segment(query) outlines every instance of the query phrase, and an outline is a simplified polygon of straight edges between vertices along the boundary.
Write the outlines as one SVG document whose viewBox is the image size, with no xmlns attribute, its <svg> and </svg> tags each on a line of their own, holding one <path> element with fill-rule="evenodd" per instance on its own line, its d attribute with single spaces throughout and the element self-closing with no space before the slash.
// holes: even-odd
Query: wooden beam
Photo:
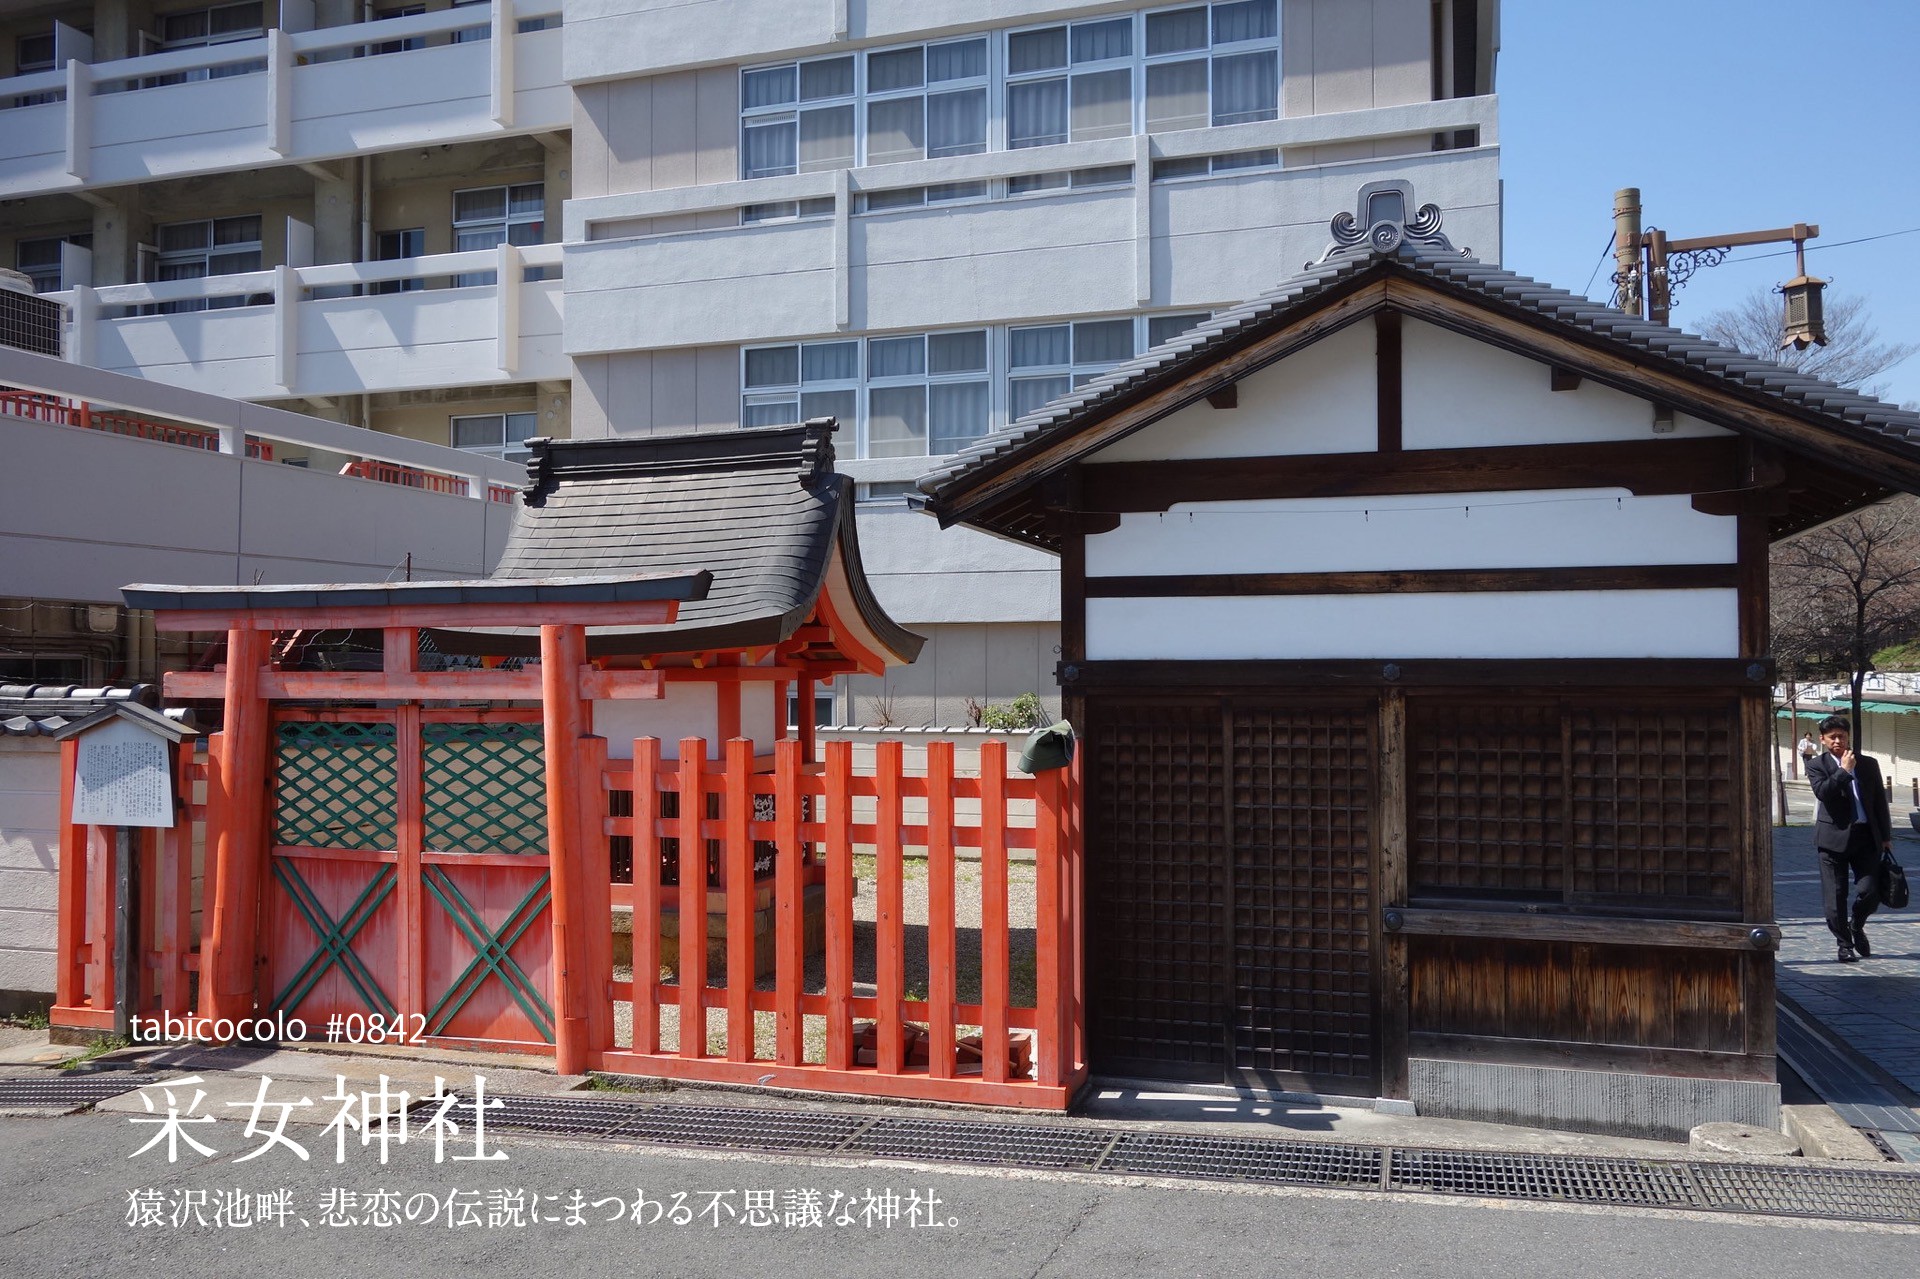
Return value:
<svg viewBox="0 0 1920 1279">
<path fill-rule="evenodd" d="M 235 630 L 274 631 L 301 629 L 369 629 L 441 627 L 513 627 L 558 624 L 644 626 L 672 624 L 677 615 L 678 601 L 431 604 L 287 607 L 252 609 L 195 609 L 157 610 L 154 614 L 156 630 L 165 633 Z"/>
<path fill-rule="evenodd" d="M 1869 432 L 1837 430 L 1833 416 L 1813 409 L 1801 410 L 1760 390 L 1742 386 L 1704 370 L 1680 370 L 1661 359 L 1623 350 L 1616 340 L 1601 334 L 1577 334 L 1549 316 L 1530 317 L 1511 313 L 1492 301 L 1446 292 L 1431 284 L 1395 279 L 1384 282 L 1392 304 L 1410 315 L 1534 359 L 1560 365 L 1598 382 L 1708 421 L 1814 456 L 1869 479 L 1920 493 L 1920 459 L 1890 440 L 1879 444 Z"/>
<path fill-rule="evenodd" d="M 1742 1054 L 1689 1049 L 1522 1039 L 1493 1036 L 1415 1032 L 1409 1037 L 1412 1056 L 1428 1059 L 1492 1062 L 1502 1064 L 1570 1068 L 1600 1071 L 1733 1080 L 1775 1081 L 1776 1060 L 1773 1055 Z"/>
<path fill-rule="evenodd" d="M 1311 345 L 1373 314 L 1386 303 L 1385 281 L 1357 286 L 1343 296 L 1329 298 L 1321 307 L 1238 352 L 1234 352 L 1190 376 L 1119 407 L 1090 429 L 1047 443 L 1036 454 L 1009 459 L 1003 471 L 973 485 L 967 500 L 940 515 L 942 526 L 965 521 L 1035 479 L 1067 465 L 1165 417 L 1250 374 Z M 1087 503 L 1093 509 L 1112 509 Z"/>
<path fill-rule="evenodd" d="M 1086 578 L 1085 593 L 1088 598 L 1365 595 L 1389 593 L 1436 593 L 1730 589 L 1740 584 L 1740 570 L 1734 563 L 1531 568 L 1357 571 L 1347 572 L 1113 576 Z"/>
<path fill-rule="evenodd" d="M 351 701 L 382 700 L 541 700 L 542 678 L 538 669 L 517 671 L 499 670 L 393 673 L 377 672 L 261 671 L 258 677 L 258 695 L 269 700 L 328 700 Z M 590 700 L 657 700 L 663 697 L 663 671 L 603 670 L 584 665 L 576 673 L 580 694 Z M 225 695 L 224 677 L 220 672 L 178 671 L 164 673 L 163 686 L 167 699 L 218 699 Z"/>
<path fill-rule="evenodd" d="M 1376 907 L 1395 908 L 1406 902 L 1409 878 L 1408 807 L 1405 691 L 1390 688 L 1382 693 L 1379 711 L 1376 774 Z M 1404 1098 L 1409 1095 L 1408 1041 L 1411 989 L 1408 944 L 1404 936 L 1387 932 L 1379 926 L 1384 911 L 1376 908 L 1374 920 L 1380 1035 L 1381 1092 L 1386 1097 Z"/>
<path fill-rule="evenodd" d="M 1668 495 L 1728 489 L 1738 485 L 1739 442 L 1732 437 L 1449 449 L 1088 464 L 1084 466 L 1081 502 L 1088 511 L 1161 512 L 1183 502 L 1475 492 L 1535 489 L 1620 487 L 1639 495 Z"/>
<path fill-rule="evenodd" d="M 1703 658 L 1695 659 L 1512 659 L 1093 661 L 1079 662 L 1073 678 L 1062 681 L 1069 691 L 1122 690 L 1230 691 L 1249 687 L 1286 688 L 1290 695 L 1310 695 L 1316 690 L 1395 686 L 1414 688 L 1453 687 L 1624 689 L 1666 689 L 1751 690 L 1771 687 L 1775 670 L 1769 661 L 1740 658 Z"/>
<path fill-rule="evenodd" d="M 1207 403 L 1216 410 L 1226 410 L 1238 407 L 1238 383 L 1230 383 L 1206 395 Z"/>
<path fill-rule="evenodd" d="M 1678 920 L 1501 911 L 1474 911 L 1404 907 L 1390 909 L 1387 928 L 1408 936 L 1474 937 L 1534 941 L 1561 941 L 1601 945 L 1674 947 L 1769 953 L 1778 947 L 1780 930 L 1776 924 Z"/>
<path fill-rule="evenodd" d="M 1570 392 L 1578 389 L 1582 380 L 1580 374 L 1564 367 L 1556 365 L 1550 367 L 1550 390 L 1554 392 Z"/>
<path fill-rule="evenodd" d="M 1402 393 L 1403 371 L 1401 317 L 1397 311 L 1381 310 L 1374 315 L 1376 334 L 1376 376 L 1377 450 L 1383 454 L 1398 454 L 1402 448 Z"/>
</svg>

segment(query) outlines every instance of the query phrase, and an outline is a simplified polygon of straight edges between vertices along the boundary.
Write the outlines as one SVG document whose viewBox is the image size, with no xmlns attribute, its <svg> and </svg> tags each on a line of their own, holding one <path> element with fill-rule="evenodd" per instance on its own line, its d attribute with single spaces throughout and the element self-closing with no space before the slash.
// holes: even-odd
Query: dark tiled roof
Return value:
<svg viewBox="0 0 1920 1279">
<path fill-rule="evenodd" d="M 867 627 L 903 661 L 916 656 L 923 641 L 889 619 L 867 589 L 858 554 L 851 480 L 833 471 L 832 421 L 820 420 L 799 426 L 599 440 L 535 443 L 530 483 L 494 580 L 712 571 L 712 583 L 704 599 L 684 603 L 671 627 L 589 629 L 589 651 L 597 654 L 684 652 L 769 645 L 784 640 L 811 617 L 837 548 Z"/>
<path fill-rule="evenodd" d="M 151 684 L 139 684 L 128 687 L 87 688 L 69 685 L 0 685 L 0 735 L 22 737 L 51 736 L 60 729 L 93 713 L 113 701 L 129 701 L 151 708 L 159 705 L 159 688 Z"/>
<path fill-rule="evenodd" d="M 1209 322 L 1109 372 L 977 442 L 918 480 L 936 507 L 1003 462 L 1040 441 L 1069 433 L 1080 423 L 1148 389 L 1171 384 L 1278 326 L 1364 273 L 1398 271 L 1481 296 L 1499 305 L 1631 347 L 1635 352 L 1779 401 L 1783 406 L 1826 417 L 1834 429 L 1920 450 L 1920 415 L 1674 328 L 1651 322 L 1518 274 L 1408 239 L 1389 252 L 1354 250 L 1336 254 L 1273 290 L 1214 316 Z"/>
<path fill-rule="evenodd" d="M 616 574 L 505 582 L 495 579 L 443 580 L 395 583 L 349 583 L 236 586 L 186 586 L 135 584 L 122 589 L 128 607 L 151 609 L 199 609 L 220 610 L 370 606 L 389 607 L 461 604 L 550 603 L 607 603 L 690 600 L 699 598 L 707 586 L 706 575 L 696 571 L 665 574 Z"/>
</svg>

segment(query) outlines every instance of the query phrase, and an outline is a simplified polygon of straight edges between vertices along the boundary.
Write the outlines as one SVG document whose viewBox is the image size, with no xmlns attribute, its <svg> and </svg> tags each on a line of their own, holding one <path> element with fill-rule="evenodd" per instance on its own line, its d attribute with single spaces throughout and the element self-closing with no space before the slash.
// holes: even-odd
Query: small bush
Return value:
<svg viewBox="0 0 1920 1279">
<path fill-rule="evenodd" d="M 1021 695 L 1005 706 L 988 705 L 982 709 L 979 722 L 983 727 L 1003 731 L 1016 731 L 1044 727 L 1047 721 L 1045 708 L 1036 694 L 1029 692 Z"/>
</svg>

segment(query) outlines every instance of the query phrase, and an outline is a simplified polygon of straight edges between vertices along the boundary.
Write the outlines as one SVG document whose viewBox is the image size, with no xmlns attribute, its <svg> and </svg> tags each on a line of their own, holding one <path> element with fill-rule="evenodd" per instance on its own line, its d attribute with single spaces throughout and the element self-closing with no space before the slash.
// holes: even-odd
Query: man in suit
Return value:
<svg viewBox="0 0 1920 1279">
<path fill-rule="evenodd" d="M 1891 849 L 1892 835 L 1889 799 L 1876 759 L 1851 750 L 1849 720 L 1831 715 L 1818 725 L 1824 750 L 1807 762 L 1807 776 L 1816 799 L 1815 842 L 1820 871 L 1826 922 L 1838 941 L 1837 962 L 1851 963 L 1872 953 L 1863 925 L 1879 904 L 1879 875 L 1883 853 Z"/>
</svg>

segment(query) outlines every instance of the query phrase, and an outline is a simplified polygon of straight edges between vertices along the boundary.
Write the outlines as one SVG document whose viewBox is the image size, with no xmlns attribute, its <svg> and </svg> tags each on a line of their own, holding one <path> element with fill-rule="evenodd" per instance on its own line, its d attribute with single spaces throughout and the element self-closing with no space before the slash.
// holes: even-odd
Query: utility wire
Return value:
<svg viewBox="0 0 1920 1279">
<path fill-rule="evenodd" d="M 1821 250 L 1854 245 L 1907 235 L 1920 233 L 1920 226 L 1897 231 L 1862 237 L 1845 241 L 1825 243 L 1806 242 L 1805 251 L 1809 253 Z M 1796 251 L 1788 249 L 1728 259 L 1729 263 L 1745 262 L 1792 255 Z"/>
<path fill-rule="evenodd" d="M 1591 286 L 1601 267 L 1606 261 L 1613 249 L 1617 237 L 1617 233 L 1610 236 L 1586 284 L 1581 291 L 1582 296 L 1590 296 Z"/>
</svg>

